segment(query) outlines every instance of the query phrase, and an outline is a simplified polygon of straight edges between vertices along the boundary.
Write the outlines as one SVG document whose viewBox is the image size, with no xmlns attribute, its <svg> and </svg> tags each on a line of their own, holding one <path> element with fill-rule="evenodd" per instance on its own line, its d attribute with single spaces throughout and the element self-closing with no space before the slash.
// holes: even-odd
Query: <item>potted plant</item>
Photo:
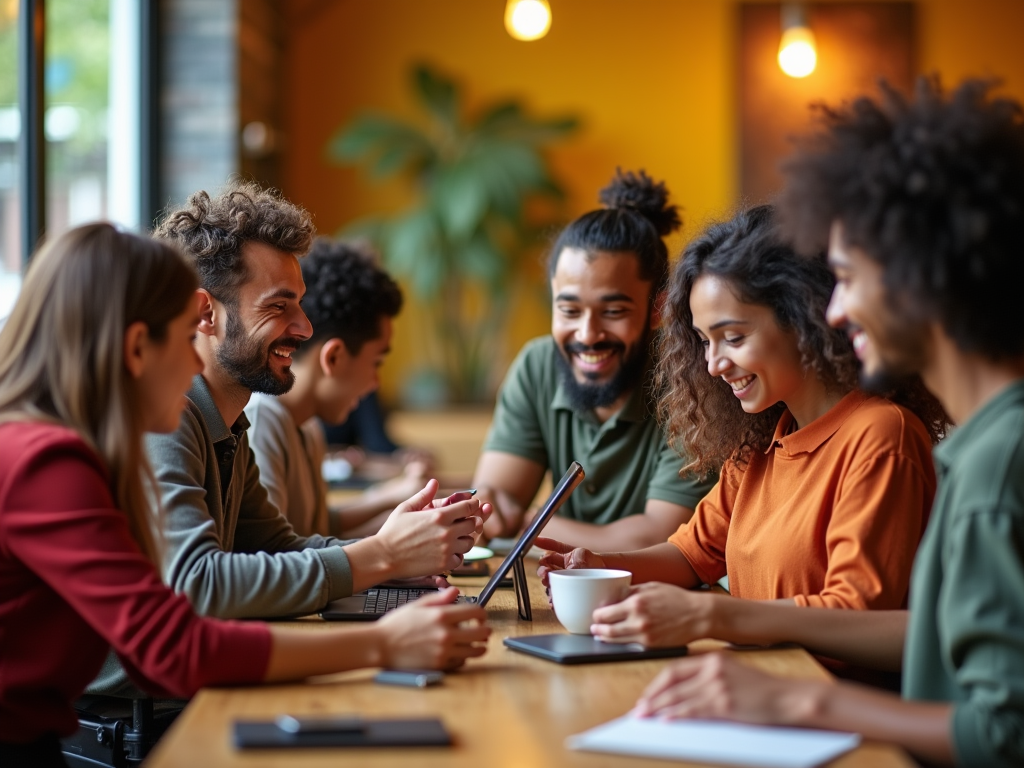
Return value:
<svg viewBox="0 0 1024 768">
<path fill-rule="evenodd" d="M 405 176 L 416 192 L 412 206 L 398 214 L 360 220 L 346 230 L 369 238 L 379 248 L 390 271 L 407 282 L 414 296 L 429 314 L 432 332 L 424 344 L 429 366 L 442 377 L 449 399 L 476 403 L 489 398 L 494 344 L 505 325 L 511 286 L 518 275 L 517 265 L 544 228 L 554 222 L 537 222 L 526 214 L 526 202 L 539 195 L 561 200 L 562 192 L 550 173 L 542 148 L 576 129 L 574 117 L 539 119 L 528 116 L 520 102 L 503 101 L 489 105 L 473 116 L 464 114 L 459 84 L 420 64 L 412 70 L 413 93 L 426 115 L 418 125 L 383 114 L 367 113 L 357 116 L 334 136 L 328 149 L 335 162 L 365 166 L 375 178 Z"/>
</svg>

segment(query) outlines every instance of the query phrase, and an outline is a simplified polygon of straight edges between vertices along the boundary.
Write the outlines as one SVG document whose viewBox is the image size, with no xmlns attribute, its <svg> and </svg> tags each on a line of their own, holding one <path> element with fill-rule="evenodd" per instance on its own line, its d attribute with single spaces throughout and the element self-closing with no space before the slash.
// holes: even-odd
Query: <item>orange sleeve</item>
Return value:
<svg viewBox="0 0 1024 768">
<path fill-rule="evenodd" d="M 690 521 L 680 526 L 668 541 L 681 551 L 703 583 L 712 585 L 727 574 L 725 554 L 732 512 L 738 481 L 735 475 L 737 471 L 730 461 L 723 470 L 718 482 L 698 504 Z"/>
<path fill-rule="evenodd" d="M 898 609 L 906 606 L 912 562 L 925 527 L 934 495 L 936 481 L 932 466 L 922 467 L 919 462 L 899 453 L 886 453 L 851 469 L 844 479 L 826 531 L 825 540 L 828 564 L 822 591 L 818 594 L 792 596 L 798 606 L 854 609 Z"/>
</svg>

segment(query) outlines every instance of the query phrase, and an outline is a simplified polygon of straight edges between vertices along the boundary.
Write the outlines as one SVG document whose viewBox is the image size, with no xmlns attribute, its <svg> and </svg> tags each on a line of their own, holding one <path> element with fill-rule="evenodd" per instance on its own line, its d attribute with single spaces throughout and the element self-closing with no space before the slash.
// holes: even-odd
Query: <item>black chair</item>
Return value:
<svg viewBox="0 0 1024 768">
<path fill-rule="evenodd" d="M 75 703 L 80 726 L 75 734 L 62 740 L 62 751 L 69 768 L 131 768 L 139 766 L 186 704 L 181 701 L 155 701 L 151 698 L 135 699 L 122 699 L 100 696 L 85 696 Z"/>
</svg>

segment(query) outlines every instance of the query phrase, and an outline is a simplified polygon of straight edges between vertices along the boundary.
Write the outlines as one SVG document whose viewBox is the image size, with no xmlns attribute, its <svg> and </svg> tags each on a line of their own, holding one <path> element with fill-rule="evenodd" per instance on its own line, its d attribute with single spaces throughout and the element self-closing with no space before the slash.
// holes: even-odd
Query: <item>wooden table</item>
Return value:
<svg viewBox="0 0 1024 768">
<path fill-rule="evenodd" d="M 372 684 L 372 671 L 349 672 L 298 684 L 203 690 L 194 699 L 146 762 L 147 768 L 204 768 L 211 766 L 281 767 L 392 766 L 423 768 L 572 768 L 622 768 L 635 765 L 686 764 L 566 750 L 565 738 L 627 713 L 647 683 L 670 661 L 656 660 L 566 667 L 510 651 L 502 645 L 503 637 L 563 631 L 547 604 L 532 563 L 528 562 L 534 622 L 518 620 L 513 590 L 499 590 L 487 608 L 493 632 L 486 656 L 469 662 L 462 671 L 448 675 L 442 685 L 422 690 Z M 367 717 L 441 717 L 456 741 L 454 748 L 255 751 L 238 752 L 231 745 L 231 724 L 238 719 L 272 719 L 282 713 L 301 715 L 358 714 Z M 831 677 L 808 653 L 798 647 L 734 651 L 741 660 L 767 672 L 791 678 L 824 679 Z M 901 750 L 883 744 L 867 744 L 831 764 L 836 768 L 908 768 L 914 764 Z M 724 646 L 713 640 L 691 644 L 691 653 L 704 653 Z M 310 619 L 300 622 L 312 631 L 341 625 Z M 472 595 L 486 580 L 478 579 L 459 582 Z"/>
</svg>

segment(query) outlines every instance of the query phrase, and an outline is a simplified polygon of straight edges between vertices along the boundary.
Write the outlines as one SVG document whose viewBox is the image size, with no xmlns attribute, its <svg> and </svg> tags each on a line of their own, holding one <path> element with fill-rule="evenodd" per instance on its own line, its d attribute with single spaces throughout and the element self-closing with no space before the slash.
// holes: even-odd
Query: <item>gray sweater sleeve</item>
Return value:
<svg viewBox="0 0 1024 768">
<path fill-rule="evenodd" d="M 225 506 L 221 504 L 220 478 L 212 443 L 197 408 L 191 402 L 176 433 L 147 435 L 146 448 L 158 482 L 163 509 L 165 537 L 164 576 L 170 587 L 185 594 L 199 613 L 225 618 L 272 617 L 314 612 L 332 599 L 352 594 L 352 577 L 349 561 L 338 539 L 318 537 L 299 538 L 279 511 L 269 502 L 244 434 L 240 440 L 233 463 L 233 475 Z"/>
</svg>

